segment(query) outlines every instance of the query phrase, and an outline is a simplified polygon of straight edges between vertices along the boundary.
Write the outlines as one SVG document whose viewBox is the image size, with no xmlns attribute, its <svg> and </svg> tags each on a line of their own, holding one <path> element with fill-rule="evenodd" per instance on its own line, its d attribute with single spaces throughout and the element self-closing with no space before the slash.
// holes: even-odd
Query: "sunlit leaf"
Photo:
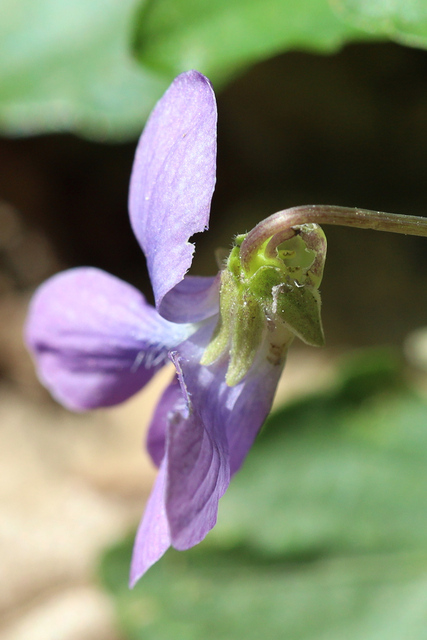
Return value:
<svg viewBox="0 0 427 640">
<path fill-rule="evenodd" d="M 411 45 L 425 48 L 427 44 L 427 4 L 425 0 L 330 0 L 332 7 L 336 10 L 337 14 L 350 23 L 374 34 L 387 37 Z"/>
<path fill-rule="evenodd" d="M 318 51 L 324 53 L 335 51 L 349 40 L 362 39 L 368 36 L 339 19 L 325 0 L 216 0 L 158 0 L 142 4 L 135 32 L 135 49 L 140 60 L 145 64 L 176 74 L 191 67 L 198 69 L 217 82 L 230 78 L 247 65 L 291 49 Z"/>
<path fill-rule="evenodd" d="M 221 502 L 218 526 L 210 536 L 220 544 L 236 542 L 254 547 L 266 554 L 297 554 L 388 549 L 402 549 L 427 546 L 427 406 L 425 402 L 401 386 L 398 365 L 390 352 L 374 351 L 355 359 L 348 372 L 343 370 L 341 382 L 334 392 L 303 400 L 272 415 L 241 472 L 234 478 L 232 488 Z"/>
<path fill-rule="evenodd" d="M 129 36 L 135 0 L 0 0 L 0 129 L 5 133 L 24 134 L 60 130 L 72 130 L 97 138 L 126 137 L 138 134 L 154 103 L 167 86 L 169 80 L 142 69 L 131 57 L 129 50 Z"/>
<path fill-rule="evenodd" d="M 222 551 L 193 549 L 184 554 L 172 551 L 146 575 L 133 591 L 129 591 L 126 583 L 131 546 L 127 544 L 114 549 L 106 556 L 102 572 L 103 580 L 115 600 L 119 622 L 127 640 L 235 640 L 240 637 L 249 640 L 275 640 L 282 638 L 289 640 L 399 640 L 405 638 L 422 639 L 427 625 L 427 553 L 389 553 L 325 558 L 300 563 L 277 558 L 269 562 L 255 554 L 237 550 Z"/>
<path fill-rule="evenodd" d="M 218 526 L 211 536 L 217 542 L 247 544 L 267 554 L 296 554 L 419 548 L 427 547 L 427 405 L 413 396 L 387 395 L 363 400 L 353 406 L 336 397 L 321 397 L 286 410 L 274 416 L 242 471 L 235 479 L 232 489 L 222 501 Z"/>
</svg>

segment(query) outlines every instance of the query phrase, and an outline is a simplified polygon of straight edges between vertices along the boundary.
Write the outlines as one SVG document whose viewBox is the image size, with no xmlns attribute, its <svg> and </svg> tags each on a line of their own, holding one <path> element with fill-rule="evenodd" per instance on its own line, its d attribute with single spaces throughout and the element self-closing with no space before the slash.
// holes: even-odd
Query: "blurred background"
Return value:
<svg viewBox="0 0 427 640">
<path fill-rule="evenodd" d="M 134 399 L 115 409 L 74 416 L 58 406 L 39 384 L 21 337 L 27 306 L 35 286 L 61 269 L 81 265 L 98 266 L 138 286 L 150 299 L 151 293 L 143 256 L 128 224 L 127 191 L 136 142 L 148 113 L 176 74 L 193 67 L 210 76 L 219 100 L 218 175 L 209 232 L 197 237 L 193 273 L 215 273 L 214 250 L 277 210 L 300 204 L 335 204 L 424 216 L 427 196 L 427 1 L 366 3 L 361 0 L 270 0 L 198 2 L 186 0 L 71 2 L 67 0 L 0 0 L 0 429 L 2 433 L 0 528 L 0 637 L 5 640 L 87 640 L 245 638 L 415 640 L 427 638 L 427 409 L 425 405 L 427 358 L 427 251 L 426 239 L 327 227 L 328 255 L 322 288 L 323 318 L 328 347 L 319 351 L 294 344 L 277 396 L 276 411 L 223 502 L 218 527 L 199 548 L 187 554 L 168 554 L 131 593 L 126 586 L 132 536 L 156 473 L 144 452 L 143 436 L 155 402 L 172 373 L 164 370 Z"/>
</svg>

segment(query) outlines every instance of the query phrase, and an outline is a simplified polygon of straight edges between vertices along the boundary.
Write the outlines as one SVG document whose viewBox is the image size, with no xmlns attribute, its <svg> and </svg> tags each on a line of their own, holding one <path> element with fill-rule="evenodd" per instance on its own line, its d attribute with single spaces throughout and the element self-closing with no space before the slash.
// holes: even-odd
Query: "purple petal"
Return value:
<svg viewBox="0 0 427 640">
<path fill-rule="evenodd" d="M 226 425 L 230 456 L 230 471 L 231 475 L 237 472 L 241 466 L 263 424 L 271 409 L 278 382 L 283 369 L 283 365 L 273 365 L 267 361 L 264 349 L 261 349 L 257 359 L 248 374 L 236 388 L 236 394 L 234 398 L 230 398 L 232 405 Z"/>
<path fill-rule="evenodd" d="M 157 306 L 159 310 L 164 297 L 184 276 L 191 264 L 195 246 L 187 241 L 194 234 L 205 230 L 208 225 L 211 200 L 215 184 L 216 166 L 216 125 L 217 117 L 215 96 L 208 80 L 197 71 L 190 71 L 177 77 L 153 111 L 138 144 L 131 179 L 129 201 L 131 223 L 136 236 L 146 256 Z"/>
<path fill-rule="evenodd" d="M 176 422 L 170 430 L 167 443 L 168 461 L 168 476 L 166 493 L 167 511 L 173 546 L 179 549 L 186 549 L 199 542 L 215 524 L 219 499 L 227 488 L 230 476 L 239 469 L 264 421 L 270 409 L 282 367 L 270 364 L 266 358 L 266 346 L 261 349 L 251 371 L 237 386 L 229 387 L 224 380 L 228 363 L 226 358 L 208 367 L 199 366 L 201 355 L 209 339 L 214 323 L 208 323 L 178 348 L 179 356 L 175 355 L 174 359 L 189 406 L 188 419 Z"/>
<path fill-rule="evenodd" d="M 233 391 L 225 384 L 226 361 L 210 368 L 199 366 L 200 358 L 216 324 L 215 319 L 202 327 L 194 336 L 194 340 L 188 340 L 171 355 L 177 370 L 183 395 L 187 404 L 187 411 L 174 416 L 173 425 L 168 429 L 167 444 L 168 473 L 166 489 L 166 507 L 173 547 L 182 550 L 199 543 L 216 523 L 218 502 L 228 487 L 230 475 L 226 422 L 227 410 L 224 404 L 226 394 Z"/>
<path fill-rule="evenodd" d="M 171 321 L 178 323 L 199 322 L 218 314 L 219 308 L 220 273 L 215 277 L 209 277 L 187 276 L 172 289 L 164 299 L 161 308 L 162 316 Z"/>
<path fill-rule="evenodd" d="M 166 489 L 166 508 L 173 546 L 180 550 L 188 549 L 201 541 L 216 523 L 219 498 L 223 495 L 229 484 L 228 448 L 226 434 L 215 420 L 206 423 L 203 419 L 203 411 L 198 411 L 201 407 L 197 396 L 193 397 L 193 393 L 198 394 L 202 389 L 192 387 L 191 365 L 186 361 L 181 362 L 175 356 L 175 364 L 180 371 L 181 385 L 187 398 L 188 408 L 186 412 L 174 416 L 173 426 L 168 430 L 167 445 L 168 473 Z"/>
<path fill-rule="evenodd" d="M 147 437 L 147 449 L 155 465 L 159 467 L 164 456 L 166 445 L 166 434 L 169 425 L 175 412 L 185 410 L 185 401 L 176 375 L 171 384 L 167 386 L 160 399 L 156 408 L 149 427 Z"/>
<path fill-rule="evenodd" d="M 176 325 L 168 322 L 158 315 L 154 308 L 147 304 L 142 294 L 133 287 L 102 271 L 92 268 L 79 268 L 60 273 L 43 284 L 36 292 L 31 303 L 26 329 L 26 342 L 36 361 L 41 379 L 59 401 L 70 409 L 80 410 L 113 405 L 125 400 L 142 388 L 166 360 L 168 350 L 186 338 L 192 329 L 190 325 Z"/>
<path fill-rule="evenodd" d="M 164 450 L 165 429 L 167 429 L 166 452 L 159 472 L 161 492 L 157 484 L 143 520 L 135 545 L 132 584 L 159 558 L 169 544 L 180 550 L 188 549 L 201 541 L 216 523 L 218 502 L 228 486 L 230 475 L 239 469 L 270 409 L 282 367 L 270 364 L 267 359 L 267 342 L 260 351 L 249 374 L 236 387 L 228 387 L 225 382 L 227 357 L 206 368 L 198 364 L 215 325 L 215 320 L 203 326 L 171 355 L 177 369 L 181 392 L 174 381 L 164 394 L 165 405 L 157 409 L 153 431 Z"/>
<path fill-rule="evenodd" d="M 130 575 L 130 585 L 132 588 L 139 579 L 165 552 L 171 544 L 169 529 L 165 508 L 165 498 L 166 462 L 161 466 L 152 492 L 146 506 L 144 514 L 135 539 Z"/>
</svg>

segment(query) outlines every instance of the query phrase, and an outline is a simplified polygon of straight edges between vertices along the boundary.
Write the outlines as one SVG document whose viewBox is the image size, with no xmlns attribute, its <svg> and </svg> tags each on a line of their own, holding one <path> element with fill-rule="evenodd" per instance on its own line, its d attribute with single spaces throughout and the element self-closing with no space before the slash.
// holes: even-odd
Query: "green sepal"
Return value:
<svg viewBox="0 0 427 640">
<path fill-rule="evenodd" d="M 280 285 L 283 281 L 283 274 L 279 268 L 272 266 L 263 266 L 258 269 L 248 281 L 248 286 L 253 295 L 265 304 L 271 304 L 273 299 L 272 294 L 273 288 Z"/>
<path fill-rule="evenodd" d="M 304 285 L 300 287 L 284 283 L 273 290 L 274 308 L 276 314 L 295 335 L 308 345 L 319 347 L 323 346 L 325 342 L 321 318 L 321 304 L 320 295 L 316 288 L 309 287 Z"/>
<path fill-rule="evenodd" d="M 229 346 L 234 329 L 235 315 L 238 311 L 236 307 L 236 283 L 234 278 L 230 272 L 226 269 L 221 274 L 220 303 L 220 317 L 210 342 L 204 352 L 200 364 L 207 366 L 211 364 L 218 359 Z"/>
<path fill-rule="evenodd" d="M 251 367 L 262 339 L 263 332 L 265 325 L 265 319 L 263 309 L 256 297 L 236 279 L 232 273 L 226 269 L 221 273 L 220 306 L 220 317 L 213 336 L 202 357 L 201 364 L 207 366 L 218 360 L 225 351 L 229 350 L 229 363 L 226 375 L 226 381 L 229 386 L 234 386 L 243 378 Z"/>
<path fill-rule="evenodd" d="M 324 346 L 324 336 L 321 318 L 321 302 L 320 295 L 316 288 L 307 284 L 301 284 L 297 281 L 284 276 L 283 272 L 279 268 L 266 266 L 260 268 L 249 280 L 250 291 L 262 302 L 267 313 L 275 322 L 282 322 L 292 332 L 305 343 L 312 346 Z"/>
<path fill-rule="evenodd" d="M 226 376 L 226 383 L 230 386 L 236 385 L 247 373 L 252 365 L 258 350 L 258 348 L 262 341 L 262 337 L 265 326 L 265 318 L 263 309 L 257 298 L 248 291 L 239 291 L 238 310 L 235 318 L 232 344 L 230 352 L 230 361 Z"/>
</svg>

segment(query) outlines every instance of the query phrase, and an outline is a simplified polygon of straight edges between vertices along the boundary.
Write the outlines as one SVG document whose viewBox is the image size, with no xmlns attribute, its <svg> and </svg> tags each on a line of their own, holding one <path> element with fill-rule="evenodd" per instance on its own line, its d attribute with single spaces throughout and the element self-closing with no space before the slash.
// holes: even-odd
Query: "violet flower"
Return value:
<svg viewBox="0 0 427 640">
<path fill-rule="evenodd" d="M 208 79 L 193 70 L 177 77 L 152 113 L 138 145 L 131 179 L 129 204 L 132 227 L 146 257 L 157 308 L 151 307 L 137 289 L 96 268 L 75 268 L 54 276 L 38 289 L 31 303 L 25 339 L 35 359 L 40 378 L 60 403 L 76 411 L 115 405 L 136 394 L 169 359 L 175 364 L 176 375 L 163 394 L 149 426 L 147 446 L 159 473 L 136 537 L 131 570 L 131 585 L 171 546 L 183 551 L 200 542 L 215 524 L 219 500 L 226 490 L 232 475 L 239 469 L 269 411 L 290 342 L 296 334 L 312 344 L 321 344 L 323 338 L 319 316 L 318 288 L 323 267 L 325 240 L 317 225 L 301 227 L 292 247 L 277 248 L 286 239 L 281 232 L 266 238 L 255 227 L 252 244 L 240 236 L 218 277 L 204 278 L 186 275 L 192 261 L 194 246 L 187 241 L 194 234 L 207 228 L 216 172 L 216 100 Z M 300 255 L 304 254 L 307 264 L 301 265 Z"/>
</svg>

